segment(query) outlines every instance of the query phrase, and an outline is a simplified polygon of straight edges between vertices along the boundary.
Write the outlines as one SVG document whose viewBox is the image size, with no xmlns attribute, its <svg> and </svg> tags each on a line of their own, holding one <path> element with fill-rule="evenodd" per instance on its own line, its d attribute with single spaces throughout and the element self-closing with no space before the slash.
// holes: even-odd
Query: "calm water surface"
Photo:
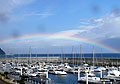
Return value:
<svg viewBox="0 0 120 84">
<path fill-rule="evenodd" d="M 79 83 L 77 82 L 78 76 L 78 74 L 72 74 L 68 73 L 67 75 L 57 75 L 49 74 L 49 78 L 53 79 L 52 80 L 52 83 L 59 84 L 85 84 L 83 83 Z M 100 77 L 100 73 L 99 72 L 95 72 L 95 75 L 98 77 Z M 103 72 L 103 75 L 107 75 L 107 72 Z M 80 75 L 83 76 L 83 74 Z"/>
</svg>

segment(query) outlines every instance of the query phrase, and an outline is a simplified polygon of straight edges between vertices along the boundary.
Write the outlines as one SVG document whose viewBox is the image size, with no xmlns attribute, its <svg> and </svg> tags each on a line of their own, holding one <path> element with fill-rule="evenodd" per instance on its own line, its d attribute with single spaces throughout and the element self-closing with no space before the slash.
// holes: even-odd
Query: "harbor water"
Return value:
<svg viewBox="0 0 120 84">
<path fill-rule="evenodd" d="M 97 58 L 120 58 L 120 53 L 101 53 L 103 54 L 99 53 L 95 53 L 94 56 Z M 34 57 L 73 57 L 73 54 L 32 54 L 31 56 Z M 5 57 L 9 58 L 20 57 L 30 57 L 30 55 L 31 54 L 15 54 L 13 55 L 7 55 L 9 56 L 1 55 L 0 57 L 3 58 L 7 58 Z M 93 57 L 93 54 L 91 53 L 84 53 L 83 52 L 82 57 L 86 57 L 84 58 L 89 57 Z M 81 54 L 76 54 L 78 53 L 74 54 L 74 57 L 81 57 Z"/>
</svg>

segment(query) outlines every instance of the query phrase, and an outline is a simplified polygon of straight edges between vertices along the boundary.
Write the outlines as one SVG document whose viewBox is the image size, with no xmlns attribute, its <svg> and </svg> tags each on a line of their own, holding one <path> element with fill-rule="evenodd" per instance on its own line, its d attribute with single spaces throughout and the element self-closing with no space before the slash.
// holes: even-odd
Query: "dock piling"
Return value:
<svg viewBox="0 0 120 84">
<path fill-rule="evenodd" d="M 78 80 L 80 80 L 80 67 L 78 70 Z"/>
<path fill-rule="evenodd" d="M 100 78 L 102 78 L 102 69 L 100 72 Z"/>
<path fill-rule="evenodd" d="M 86 70 L 86 84 L 88 84 L 88 72 Z"/>
</svg>

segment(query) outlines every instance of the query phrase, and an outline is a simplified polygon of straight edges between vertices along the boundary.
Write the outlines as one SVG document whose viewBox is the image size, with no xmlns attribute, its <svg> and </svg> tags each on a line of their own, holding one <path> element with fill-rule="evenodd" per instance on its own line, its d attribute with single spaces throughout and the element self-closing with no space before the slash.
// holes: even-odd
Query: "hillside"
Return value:
<svg viewBox="0 0 120 84">
<path fill-rule="evenodd" d="M 0 55 L 5 55 L 5 53 L 0 47 Z"/>
</svg>

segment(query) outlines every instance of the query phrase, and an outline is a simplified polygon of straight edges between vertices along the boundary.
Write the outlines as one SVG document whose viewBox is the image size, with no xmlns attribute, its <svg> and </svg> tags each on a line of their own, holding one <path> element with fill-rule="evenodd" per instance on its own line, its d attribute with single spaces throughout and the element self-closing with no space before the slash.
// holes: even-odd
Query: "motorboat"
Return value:
<svg viewBox="0 0 120 84">
<path fill-rule="evenodd" d="M 37 76 L 37 74 L 35 73 L 30 72 L 28 75 L 28 76 L 33 77 Z"/>
<path fill-rule="evenodd" d="M 105 77 L 120 77 L 120 71 L 116 70 L 110 70 L 112 71 L 108 71 L 108 75 Z"/>
<path fill-rule="evenodd" d="M 54 70 L 52 69 L 51 68 L 48 72 L 48 73 L 53 74 L 54 74 Z"/>
<path fill-rule="evenodd" d="M 64 70 L 60 69 L 56 70 L 54 70 L 54 74 L 57 75 L 67 75 L 67 74 Z"/>
<path fill-rule="evenodd" d="M 101 82 L 100 77 L 96 77 L 94 73 L 89 72 L 85 72 L 87 73 L 87 78 L 86 75 L 84 77 L 80 77 L 78 80 L 78 82 L 85 83 L 86 83 L 87 79 L 88 81 L 88 83 L 91 84 L 100 84 Z"/>
<path fill-rule="evenodd" d="M 38 69 L 36 73 L 35 71 L 35 73 L 40 76 L 42 75 L 45 75 L 49 72 L 45 69 Z"/>
</svg>

